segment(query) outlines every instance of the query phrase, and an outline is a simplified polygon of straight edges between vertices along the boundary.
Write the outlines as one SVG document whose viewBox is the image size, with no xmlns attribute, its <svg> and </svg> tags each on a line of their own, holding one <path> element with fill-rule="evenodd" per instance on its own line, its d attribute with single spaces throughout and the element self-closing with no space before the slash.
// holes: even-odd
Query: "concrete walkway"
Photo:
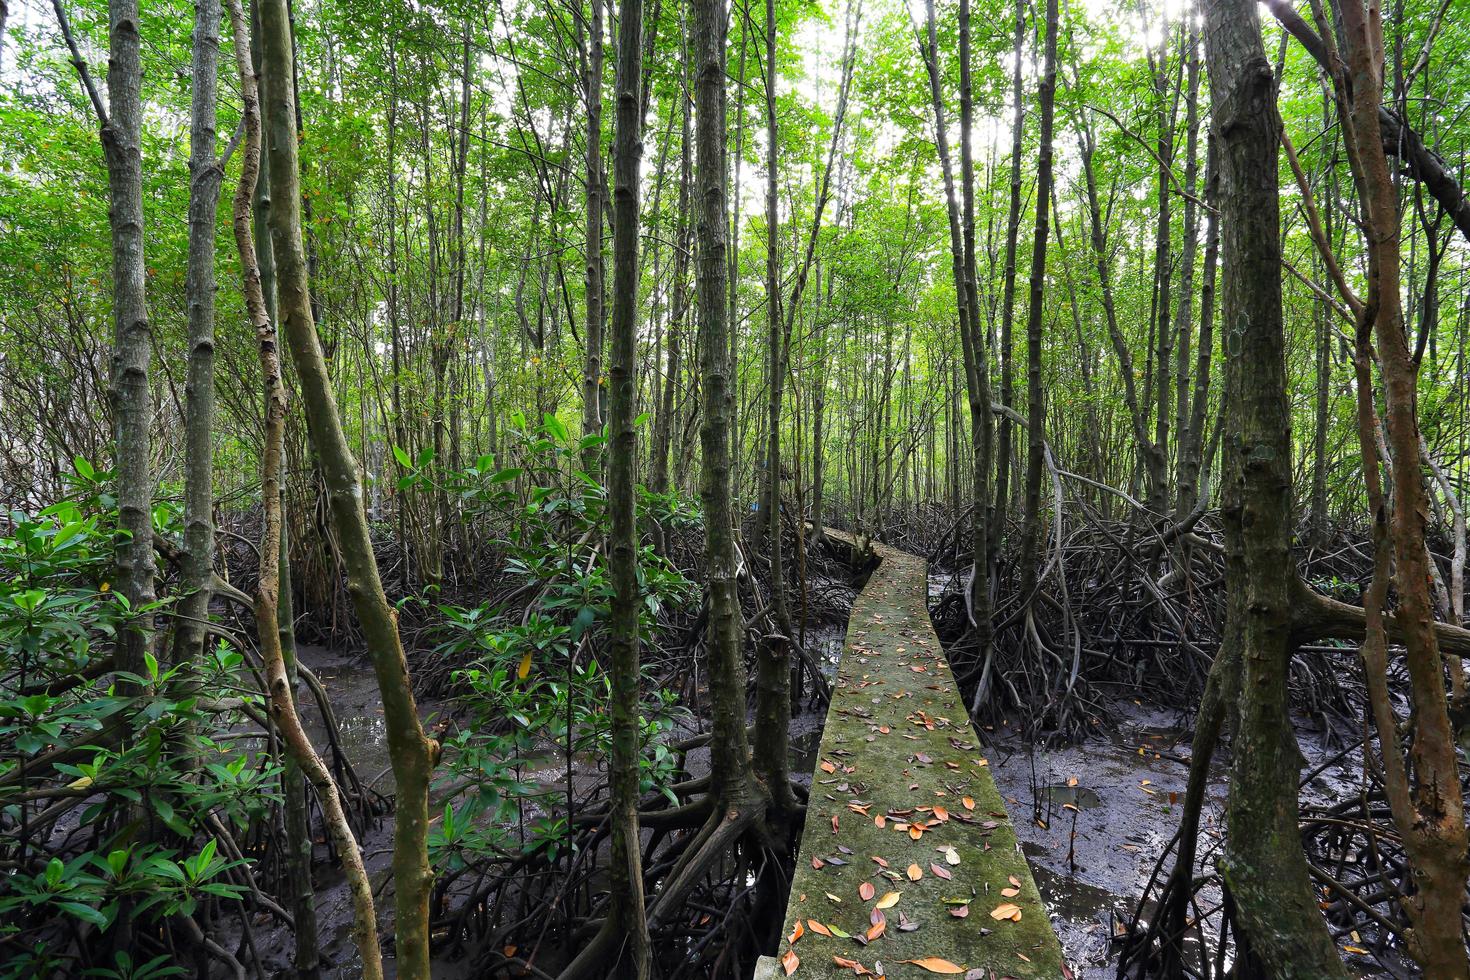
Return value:
<svg viewBox="0 0 1470 980">
<path fill-rule="evenodd" d="M 1069 976 L 1058 943 L 927 613 L 927 568 L 922 558 L 873 544 L 880 563 L 855 602 L 820 749 L 779 951 L 757 969 L 756 977 L 872 975 L 900 980 L 948 975 L 975 980 Z"/>
</svg>

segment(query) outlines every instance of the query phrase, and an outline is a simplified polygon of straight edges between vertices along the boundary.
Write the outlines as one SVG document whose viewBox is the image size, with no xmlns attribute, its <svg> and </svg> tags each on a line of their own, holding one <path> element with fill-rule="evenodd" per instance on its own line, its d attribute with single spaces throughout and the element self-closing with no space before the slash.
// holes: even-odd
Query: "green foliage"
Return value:
<svg viewBox="0 0 1470 980">
<path fill-rule="evenodd" d="M 229 696 L 260 702 L 244 682 L 242 655 L 221 643 L 200 664 L 164 665 L 149 651 L 142 675 L 111 670 L 111 646 L 134 612 L 110 586 L 116 520 L 108 475 L 78 458 L 71 479 L 74 496 L 34 513 L 13 512 L 0 543 L 0 794 L 0 849 L 19 869 L 0 880 L 0 934 L 26 951 L 7 961 L 0 977 L 43 975 L 66 922 L 107 932 L 123 914 L 138 926 L 164 922 L 177 915 L 192 915 L 201 901 L 237 901 L 244 890 L 227 876 L 240 863 L 219 857 L 207 816 L 241 830 L 260 820 L 275 796 L 279 766 L 244 754 L 219 739 L 235 722 L 233 713 L 208 710 L 208 703 Z M 174 975 L 161 959 L 137 963 L 124 957 L 84 975 L 148 978 Z M 69 834 L 54 832 L 61 817 L 69 819 Z M 118 836 L 119 819 L 132 829 Z"/>
<path fill-rule="evenodd" d="M 526 773 L 576 760 L 605 760 L 611 755 L 608 678 L 592 654 L 607 626 L 611 588 L 595 550 L 607 534 L 606 488 L 580 466 L 584 450 L 600 445 L 601 436 L 575 438 L 555 416 L 548 415 L 537 429 L 526 431 L 524 418 L 514 418 L 520 440 L 512 451 L 522 465 L 490 475 L 500 501 L 515 492 L 515 518 L 507 533 L 507 571 L 524 582 L 514 594 L 519 606 L 508 608 L 436 606 L 442 617 L 433 654 L 462 665 L 454 674 L 466 722 L 449 740 L 442 781 L 455 789 L 430 842 L 436 862 L 451 869 L 485 855 L 534 851 L 553 859 L 567 843 L 567 820 L 540 814 L 527 821 L 527 801 L 539 800 L 541 814 L 555 812 L 543 798 L 560 796 L 566 810 L 571 808 L 571 786 L 544 786 Z M 663 741 L 674 726 L 676 701 L 671 693 L 659 690 L 643 699 L 641 779 L 644 792 L 668 791 L 676 766 Z M 638 574 L 644 597 L 640 620 L 645 637 L 650 635 L 665 605 L 693 601 L 696 587 L 650 548 L 640 550 Z M 699 519 L 687 500 L 672 493 L 643 496 L 658 517 L 693 523 Z M 490 473 L 490 466 L 477 464 L 477 472 Z"/>
</svg>

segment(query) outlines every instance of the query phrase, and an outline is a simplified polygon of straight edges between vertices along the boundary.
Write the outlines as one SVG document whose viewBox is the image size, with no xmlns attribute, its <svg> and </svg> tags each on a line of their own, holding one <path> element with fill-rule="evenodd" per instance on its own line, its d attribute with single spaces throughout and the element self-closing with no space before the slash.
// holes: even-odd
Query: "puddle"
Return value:
<svg viewBox="0 0 1470 980">
<path fill-rule="evenodd" d="M 1049 786 L 1044 788 L 1050 802 L 1061 808 L 1075 808 L 1081 810 L 1093 809 L 1103 804 L 1102 796 L 1086 786 L 1061 784 Z"/>
</svg>

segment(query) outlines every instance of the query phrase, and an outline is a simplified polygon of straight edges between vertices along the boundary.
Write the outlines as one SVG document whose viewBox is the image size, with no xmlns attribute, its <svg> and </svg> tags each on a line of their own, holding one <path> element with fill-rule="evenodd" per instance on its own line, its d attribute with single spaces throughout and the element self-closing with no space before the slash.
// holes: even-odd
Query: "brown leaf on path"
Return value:
<svg viewBox="0 0 1470 980">
<path fill-rule="evenodd" d="M 963 797 L 961 802 L 967 810 L 973 810 L 975 806 L 975 802 L 973 798 L 969 796 Z"/>
<path fill-rule="evenodd" d="M 991 910 L 990 916 L 997 921 L 1020 921 L 1022 914 L 1021 908 L 1016 904 L 1007 902 L 1002 904 Z"/>
<path fill-rule="evenodd" d="M 787 950 L 781 959 L 781 963 L 786 976 L 790 976 L 796 971 L 800 964 L 800 960 L 794 950 Z"/>
<path fill-rule="evenodd" d="M 872 899 L 877 891 L 871 882 L 865 881 L 859 885 L 858 892 L 862 900 L 866 902 Z"/>
<path fill-rule="evenodd" d="M 818 856 L 813 856 L 811 860 L 811 865 L 814 870 L 819 870 L 824 866 L 824 862 Z"/>
<path fill-rule="evenodd" d="M 1011 898 L 1015 897 L 1019 894 L 1020 889 L 1012 887 L 1009 887 L 1002 889 L 1000 893 L 1003 898 Z"/>
<path fill-rule="evenodd" d="M 851 969 L 856 976 L 869 976 L 872 974 L 858 961 L 835 955 L 832 958 L 835 965 L 846 969 Z"/>
<path fill-rule="evenodd" d="M 969 913 L 969 905 L 964 905 L 962 906 L 954 907 L 949 910 L 950 916 L 957 918 L 966 918 Z"/>
<path fill-rule="evenodd" d="M 871 926 L 865 934 L 868 941 L 874 940 L 882 936 L 886 929 L 886 921 L 879 921 Z"/>
<path fill-rule="evenodd" d="M 1009 875 L 1008 878 L 1008 882 L 1013 886 L 1019 888 L 1021 884 L 1019 878 L 1015 875 Z"/>
<path fill-rule="evenodd" d="M 948 880 L 952 880 L 952 874 L 948 869 L 936 863 L 931 863 L 930 868 L 931 872 L 943 879 Z"/>
<path fill-rule="evenodd" d="M 921 879 L 923 873 L 921 867 L 916 863 L 912 863 L 907 870 L 907 876 L 912 881 L 917 881 Z"/>
<path fill-rule="evenodd" d="M 921 958 L 899 961 L 903 963 L 915 965 L 929 972 L 937 974 L 955 975 L 966 973 L 965 968 L 937 956 L 930 956 Z"/>
<path fill-rule="evenodd" d="M 839 827 L 839 818 L 835 813 L 831 818 L 831 825 L 833 834 L 838 833 Z"/>
<path fill-rule="evenodd" d="M 792 933 L 788 939 L 788 942 L 793 945 L 803 937 L 805 933 L 804 925 L 798 919 Z"/>
<path fill-rule="evenodd" d="M 826 937 L 831 938 L 832 934 L 826 925 L 817 920 L 812 919 L 808 919 L 807 924 L 811 931 L 815 933 Z"/>
<path fill-rule="evenodd" d="M 872 855 L 872 860 L 882 868 L 889 868 L 889 862 L 880 856 Z"/>
</svg>

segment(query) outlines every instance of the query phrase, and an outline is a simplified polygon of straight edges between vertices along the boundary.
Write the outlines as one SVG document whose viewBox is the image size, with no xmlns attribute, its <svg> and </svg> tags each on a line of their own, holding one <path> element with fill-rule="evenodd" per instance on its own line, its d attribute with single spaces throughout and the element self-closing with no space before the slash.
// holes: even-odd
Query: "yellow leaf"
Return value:
<svg viewBox="0 0 1470 980">
<path fill-rule="evenodd" d="M 990 912 L 990 916 L 997 921 L 1009 920 L 1014 921 L 1019 921 L 1022 914 L 1021 908 L 1015 904 L 1007 902 L 998 906 Z"/>
<path fill-rule="evenodd" d="M 532 659 L 529 649 L 523 656 L 520 662 L 517 673 L 519 679 L 524 681 L 528 677 L 531 669 Z"/>
<path fill-rule="evenodd" d="M 918 864 L 914 863 L 909 866 L 907 870 L 907 876 L 912 881 L 919 881 L 922 877 L 922 870 Z"/>
<path fill-rule="evenodd" d="M 901 897 L 901 893 L 897 891 L 892 891 L 883 895 L 877 902 L 875 907 L 879 909 L 886 909 L 891 908 L 898 903 Z"/>
</svg>

